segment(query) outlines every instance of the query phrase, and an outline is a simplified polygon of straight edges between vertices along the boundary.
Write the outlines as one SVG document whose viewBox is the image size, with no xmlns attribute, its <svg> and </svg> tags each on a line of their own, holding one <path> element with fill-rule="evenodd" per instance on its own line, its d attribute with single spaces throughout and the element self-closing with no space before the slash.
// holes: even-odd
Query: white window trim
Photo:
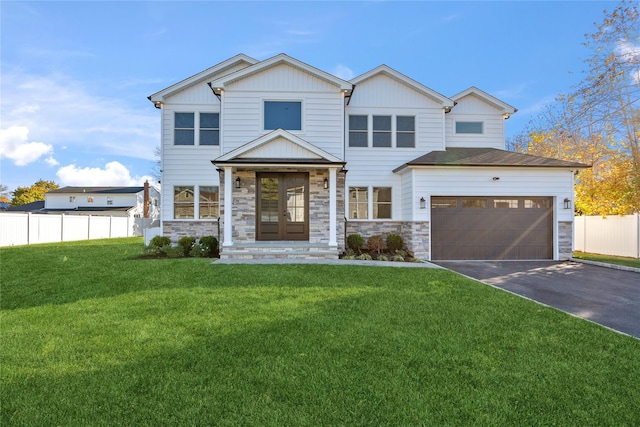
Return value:
<svg viewBox="0 0 640 427">
<path fill-rule="evenodd" d="M 180 149 L 192 149 L 197 147 L 214 148 L 222 147 L 222 116 L 221 111 L 209 110 L 194 110 L 190 111 L 182 110 L 173 110 L 171 117 L 171 124 L 172 134 L 170 147 Z M 190 113 L 194 114 L 194 145 L 177 145 L 175 142 L 175 113 Z M 200 113 L 209 114 L 219 114 L 219 145 L 200 145 Z"/>
<path fill-rule="evenodd" d="M 218 215 L 220 215 L 221 198 L 220 191 L 221 186 L 220 183 L 202 183 L 196 184 L 192 182 L 190 183 L 173 183 L 171 187 L 171 221 L 186 222 L 217 222 L 217 218 L 199 218 L 200 200 L 200 187 L 218 187 L 218 208 L 219 210 Z M 182 186 L 194 188 L 194 214 L 192 218 L 175 218 L 175 187 L 182 187 Z"/>
<path fill-rule="evenodd" d="M 266 98 L 262 98 L 261 101 L 260 129 L 262 134 L 266 134 L 274 131 L 274 129 L 265 129 L 265 102 L 300 102 L 301 106 L 301 130 L 292 130 L 284 129 L 288 132 L 295 134 L 301 134 L 305 133 L 306 125 L 306 98 L 278 98 L 268 97 Z"/>
<path fill-rule="evenodd" d="M 467 137 L 471 137 L 481 135 L 485 135 L 486 129 L 486 121 L 484 120 L 453 120 L 453 134 L 457 136 Z M 482 125 L 482 132 L 480 133 L 459 133 L 456 131 L 457 127 L 456 124 L 460 122 L 461 123 L 481 123 Z"/>
<path fill-rule="evenodd" d="M 348 222 L 386 222 L 394 220 L 394 186 L 384 185 L 385 184 L 377 185 L 360 185 L 354 184 L 352 185 L 348 185 L 347 190 L 347 195 L 348 203 L 345 203 L 346 207 L 345 217 L 347 218 Z M 373 194 L 373 188 L 391 188 L 391 218 L 373 218 L 374 207 Z M 354 187 L 360 188 L 367 187 L 367 218 L 351 218 L 350 215 L 351 209 L 350 188 L 356 188 Z M 355 147 L 358 148 L 366 148 L 364 147 Z"/>
<path fill-rule="evenodd" d="M 200 127 L 200 114 L 218 114 L 218 122 L 219 120 L 218 129 L 218 145 L 202 145 L 202 147 L 211 148 L 221 147 L 221 113 L 218 111 L 196 110 L 197 122 L 197 131 L 194 137 L 194 146 L 200 146 L 200 131 L 202 130 Z M 208 129 L 214 129 L 212 128 L 205 128 Z"/>
<path fill-rule="evenodd" d="M 418 146 L 417 114 L 397 112 L 361 112 L 353 111 L 348 113 L 345 121 L 346 125 L 346 148 L 349 149 L 360 150 L 369 149 L 382 150 L 386 149 L 415 150 Z M 391 147 L 373 147 L 373 116 L 387 116 L 391 117 Z M 350 132 L 349 123 L 349 116 L 367 116 L 367 147 L 354 147 L 349 145 Z M 397 117 L 414 117 L 414 147 L 397 147 Z"/>
</svg>

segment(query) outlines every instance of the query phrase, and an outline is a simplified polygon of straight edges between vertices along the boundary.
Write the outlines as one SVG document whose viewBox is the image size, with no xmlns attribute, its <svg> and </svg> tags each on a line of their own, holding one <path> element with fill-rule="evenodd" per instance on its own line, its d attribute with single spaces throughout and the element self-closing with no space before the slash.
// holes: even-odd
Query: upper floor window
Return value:
<svg viewBox="0 0 640 427">
<path fill-rule="evenodd" d="M 109 205 L 113 205 L 113 197 L 107 197 L 106 204 Z"/>
<path fill-rule="evenodd" d="M 415 147 L 415 117 L 411 116 L 396 116 L 396 146 L 402 148 L 411 148 Z"/>
<path fill-rule="evenodd" d="M 372 115 L 370 125 L 369 115 L 349 115 L 348 120 L 348 147 L 382 147 L 415 148 L 416 143 L 415 116 L 385 115 Z"/>
<path fill-rule="evenodd" d="M 285 130 L 302 130 L 302 103 L 299 101 L 264 101 L 264 130 L 273 130 L 281 128 Z"/>
<path fill-rule="evenodd" d="M 377 116 L 373 115 L 373 147 L 391 147 L 391 116 Z"/>
<path fill-rule="evenodd" d="M 219 145 L 219 113 L 200 113 L 200 130 L 199 135 L 200 139 L 199 142 L 200 145 Z"/>
<path fill-rule="evenodd" d="M 74 201 L 75 203 L 76 198 L 75 196 L 69 196 L 69 202 L 73 203 Z"/>
<path fill-rule="evenodd" d="M 87 196 L 87 202 L 89 203 L 93 203 L 94 201 L 94 197 L 92 196 Z"/>
<path fill-rule="evenodd" d="M 349 115 L 349 147 L 368 147 L 368 116 L 364 115 Z"/>
<path fill-rule="evenodd" d="M 459 121 L 455 121 L 455 134 L 483 134 L 484 130 L 483 129 L 483 122 Z"/>
<path fill-rule="evenodd" d="M 176 112 L 174 118 L 175 125 L 174 128 L 174 145 L 194 145 L 194 113 L 180 113 Z"/>
</svg>

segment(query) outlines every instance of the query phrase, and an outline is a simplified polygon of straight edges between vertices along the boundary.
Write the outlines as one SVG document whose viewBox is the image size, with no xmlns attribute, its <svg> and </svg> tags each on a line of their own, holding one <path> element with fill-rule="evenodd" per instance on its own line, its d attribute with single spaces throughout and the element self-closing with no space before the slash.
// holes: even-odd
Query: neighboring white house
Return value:
<svg viewBox="0 0 640 427">
<path fill-rule="evenodd" d="M 158 189 L 146 182 L 144 186 L 126 187 L 90 187 L 68 186 L 45 193 L 44 207 L 38 213 L 62 213 L 80 215 L 110 216 L 117 217 L 128 217 L 134 220 L 141 220 L 136 235 L 143 228 L 153 227 L 153 222 L 158 222 L 160 217 L 160 193 Z"/>
<path fill-rule="evenodd" d="M 474 87 L 448 98 L 383 64 L 349 82 L 281 53 L 262 62 L 240 54 L 148 97 L 162 112 L 161 125 L 162 197 L 161 228 L 169 237 L 216 235 L 221 241 L 221 257 L 296 256 L 336 257 L 344 249 L 346 236 L 355 232 L 367 237 L 394 233 L 402 236 L 409 249 L 422 259 L 567 259 L 572 253 L 574 173 L 585 165 L 505 151 L 504 123 L 517 109 Z"/>
</svg>

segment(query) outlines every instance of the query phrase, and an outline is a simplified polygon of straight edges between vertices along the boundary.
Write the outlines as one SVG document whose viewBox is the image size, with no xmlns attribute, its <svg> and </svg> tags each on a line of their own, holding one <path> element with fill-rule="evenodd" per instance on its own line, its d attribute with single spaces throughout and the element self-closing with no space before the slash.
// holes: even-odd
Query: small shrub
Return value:
<svg viewBox="0 0 640 427">
<path fill-rule="evenodd" d="M 213 236 L 204 236 L 199 239 L 199 244 L 203 246 L 205 254 L 204 256 L 206 257 L 219 258 L 219 243 L 217 238 Z"/>
<path fill-rule="evenodd" d="M 401 254 L 397 254 L 392 256 L 391 260 L 395 262 L 404 262 L 404 256 L 400 255 Z"/>
<path fill-rule="evenodd" d="M 183 247 L 179 246 L 164 246 L 161 248 L 161 252 L 165 254 L 167 258 L 180 258 L 185 256 L 184 250 Z"/>
<path fill-rule="evenodd" d="M 379 261 L 389 261 L 389 258 L 385 255 L 379 255 L 377 259 Z"/>
<path fill-rule="evenodd" d="M 389 234 L 387 237 L 386 242 L 388 250 L 392 253 L 394 253 L 400 250 L 404 247 L 404 243 L 402 238 L 400 235 L 396 234 Z"/>
<path fill-rule="evenodd" d="M 347 244 L 348 248 L 349 248 L 355 252 L 360 253 L 362 248 L 364 245 L 364 238 L 359 234 L 352 234 L 347 237 Z"/>
<path fill-rule="evenodd" d="M 346 260 L 354 260 L 356 259 L 355 255 L 346 255 L 341 259 Z"/>
<path fill-rule="evenodd" d="M 195 243 L 196 239 L 192 237 L 186 236 L 182 236 L 178 241 L 178 247 L 182 249 L 184 256 L 188 256 L 190 253 L 192 248 Z"/>
<path fill-rule="evenodd" d="M 149 247 L 161 248 L 162 247 L 171 245 L 171 241 L 169 237 L 163 236 L 157 235 L 159 236 L 155 236 L 150 240 Z"/>
<path fill-rule="evenodd" d="M 348 247 L 345 251 L 345 256 L 355 256 L 355 253 L 353 249 L 349 248 Z"/>
<path fill-rule="evenodd" d="M 365 260 L 367 261 L 372 260 L 372 256 L 367 253 L 363 253 L 356 257 L 357 260 Z"/>
<path fill-rule="evenodd" d="M 189 254 L 191 257 L 198 258 L 207 257 L 208 252 L 209 248 L 204 246 L 200 243 L 194 243 L 194 244 L 191 249 Z"/>
<path fill-rule="evenodd" d="M 378 254 L 382 252 L 385 248 L 385 243 L 383 239 L 380 235 L 375 235 L 370 237 L 367 241 L 367 246 L 369 250 L 370 253 L 376 253 Z"/>
</svg>

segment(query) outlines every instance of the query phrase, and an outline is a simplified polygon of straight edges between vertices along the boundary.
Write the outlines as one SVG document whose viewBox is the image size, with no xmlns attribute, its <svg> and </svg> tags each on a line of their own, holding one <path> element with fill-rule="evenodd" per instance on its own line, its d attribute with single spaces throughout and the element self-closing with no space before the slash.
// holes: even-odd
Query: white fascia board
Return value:
<svg viewBox="0 0 640 427">
<path fill-rule="evenodd" d="M 438 102 L 444 107 L 453 107 L 455 104 L 453 100 L 422 84 L 399 72 L 386 65 L 383 64 L 351 80 L 351 83 L 356 85 L 379 74 L 384 74 L 417 91 L 433 99 Z"/>
<path fill-rule="evenodd" d="M 211 67 L 192 76 L 166 88 L 148 97 L 151 102 L 163 102 L 165 98 L 169 97 L 174 94 L 191 86 L 206 81 L 216 75 L 231 67 L 243 62 L 250 66 L 258 63 L 258 61 L 244 54 L 239 54 Z"/>
<path fill-rule="evenodd" d="M 513 114 L 518 111 L 516 108 L 483 91 L 474 86 L 473 86 L 451 97 L 455 102 L 466 96 L 472 94 L 486 102 L 494 106 L 503 111 L 503 113 Z"/>
<path fill-rule="evenodd" d="M 214 162 L 220 162 L 229 161 L 240 157 L 246 153 L 279 138 L 283 138 L 311 152 L 324 159 L 334 163 L 344 162 L 337 157 L 298 137 L 283 129 L 277 129 L 231 151 L 226 154 L 215 159 Z"/>
<path fill-rule="evenodd" d="M 241 79 L 260 72 L 261 71 L 280 64 L 287 64 L 291 66 L 302 70 L 336 86 L 341 90 L 348 92 L 352 91 L 352 83 L 316 68 L 282 53 L 273 57 L 257 63 L 243 69 L 210 82 L 212 88 L 217 89 L 225 89 L 225 86 Z"/>
</svg>

